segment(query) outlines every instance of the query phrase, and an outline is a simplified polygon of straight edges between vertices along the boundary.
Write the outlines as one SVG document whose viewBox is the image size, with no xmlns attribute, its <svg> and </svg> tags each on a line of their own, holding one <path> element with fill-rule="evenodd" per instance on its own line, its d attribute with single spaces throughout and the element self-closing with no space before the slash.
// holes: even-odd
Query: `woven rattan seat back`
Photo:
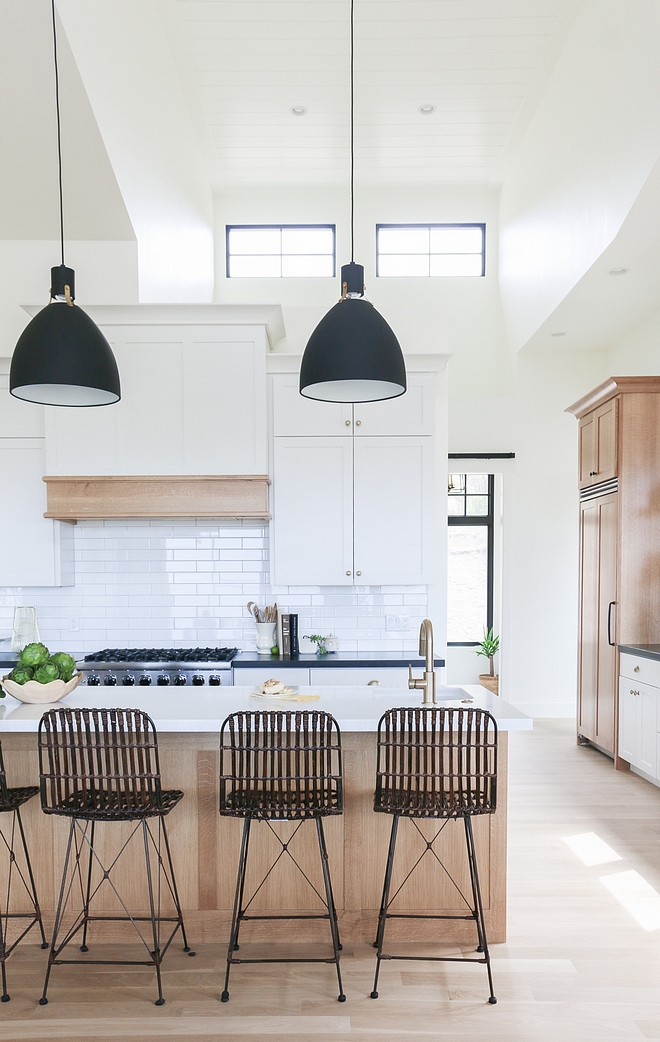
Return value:
<svg viewBox="0 0 660 1042">
<path fill-rule="evenodd" d="M 232 713 L 223 723 L 221 736 L 220 812 L 225 815 L 277 819 L 298 819 L 341 814 L 343 809 L 341 742 L 338 725 L 331 715 L 320 711 L 256 711 Z"/>
<path fill-rule="evenodd" d="M 496 809 L 497 755 L 497 725 L 491 714 L 480 709 L 422 707 L 390 709 L 379 720 L 376 788 L 374 803 L 375 811 L 415 817 L 453 817 L 493 813 Z"/>
<path fill-rule="evenodd" d="M 38 741 L 39 747 L 41 801 L 44 812 L 97 820 L 126 820 L 158 815 L 170 808 L 163 805 L 156 733 L 148 714 L 132 709 L 80 709 L 58 708 L 46 712 L 40 721 Z"/>
</svg>

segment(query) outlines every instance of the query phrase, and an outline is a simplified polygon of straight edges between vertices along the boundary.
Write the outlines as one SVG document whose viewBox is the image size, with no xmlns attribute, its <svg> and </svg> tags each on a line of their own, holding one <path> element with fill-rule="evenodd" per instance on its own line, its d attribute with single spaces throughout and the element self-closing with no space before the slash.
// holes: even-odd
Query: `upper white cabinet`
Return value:
<svg viewBox="0 0 660 1042">
<path fill-rule="evenodd" d="M 409 373 L 409 391 L 400 399 L 354 406 L 305 400 L 299 395 L 297 373 L 277 373 L 272 378 L 273 438 L 272 477 L 273 482 L 272 581 L 282 585 L 380 585 L 425 584 L 433 582 L 435 372 Z"/>
<path fill-rule="evenodd" d="M 60 586 L 73 584 L 73 526 L 44 518 L 46 507 L 46 487 L 42 479 L 45 473 L 44 408 L 12 398 L 8 390 L 9 359 L 0 359 L 0 487 L 2 491 L 2 506 L 0 510 L 0 586 Z"/>
<path fill-rule="evenodd" d="M 112 345 L 120 371 L 123 398 L 117 405 L 99 409 L 51 409 L 47 415 L 48 472 L 53 475 L 265 474 L 268 470 L 268 421 L 266 367 L 268 323 L 235 324 L 221 319 L 225 311 L 233 312 L 220 306 L 178 307 L 137 306 L 126 307 L 89 309 Z"/>
<path fill-rule="evenodd" d="M 344 436 L 352 434 L 353 408 L 351 404 L 321 402 L 303 397 L 299 392 L 299 374 L 279 374 L 273 377 L 272 393 L 273 432 L 275 437 L 312 436 Z"/>
<path fill-rule="evenodd" d="M 380 402 L 362 403 L 356 405 L 324 402 L 304 398 L 298 391 L 299 379 L 298 374 L 278 374 L 273 377 L 273 432 L 275 437 L 300 436 L 388 436 L 395 435 L 406 436 L 433 435 L 435 418 L 435 373 L 408 373 L 408 391 L 400 397 Z"/>
<path fill-rule="evenodd" d="M 349 585 L 353 584 L 353 438 L 293 437 L 274 439 L 273 484 L 273 521 L 271 525 L 272 569 L 271 581 L 291 585 Z"/>
<path fill-rule="evenodd" d="M 0 512 L 0 587 L 33 586 L 42 587 L 72 585 L 74 581 L 73 570 L 73 526 L 43 517 L 46 506 L 46 487 L 42 479 L 45 471 L 44 438 L 0 438 L 0 486 L 3 491 L 3 500 Z"/>
<path fill-rule="evenodd" d="M 428 584 L 433 581 L 433 439 L 428 437 L 399 437 L 363 437 L 354 441 L 354 563 L 355 583 L 374 585 Z"/>
</svg>

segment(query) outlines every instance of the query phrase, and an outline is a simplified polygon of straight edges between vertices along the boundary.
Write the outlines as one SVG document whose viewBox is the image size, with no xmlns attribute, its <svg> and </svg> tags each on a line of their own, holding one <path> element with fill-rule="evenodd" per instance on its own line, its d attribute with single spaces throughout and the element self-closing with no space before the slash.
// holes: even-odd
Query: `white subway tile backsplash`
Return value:
<svg viewBox="0 0 660 1042">
<path fill-rule="evenodd" d="M 298 611 L 300 633 L 336 634 L 344 651 L 388 651 L 417 653 L 417 628 L 427 609 L 427 590 L 424 586 L 368 587 L 270 586 L 268 526 L 260 521 L 166 519 L 149 521 L 82 521 L 74 528 L 75 586 L 58 589 L 0 588 L 0 635 L 9 635 L 15 605 L 36 605 L 42 639 L 54 650 L 68 650 L 77 655 L 110 647 L 225 645 L 254 649 L 254 621 L 247 611 L 248 599 L 263 604 L 278 602 L 282 611 Z M 396 605 L 410 608 L 409 632 L 404 635 L 386 632 L 385 615 Z"/>
</svg>

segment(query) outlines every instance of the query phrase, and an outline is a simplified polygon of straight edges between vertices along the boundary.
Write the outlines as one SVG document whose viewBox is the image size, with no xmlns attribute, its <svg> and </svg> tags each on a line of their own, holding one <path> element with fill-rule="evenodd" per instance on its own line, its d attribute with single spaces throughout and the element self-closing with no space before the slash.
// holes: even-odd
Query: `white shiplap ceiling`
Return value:
<svg viewBox="0 0 660 1042">
<path fill-rule="evenodd" d="M 355 0 L 356 180 L 369 185 L 421 185 L 444 184 L 497 185 L 534 109 L 582 0 Z M 349 0 L 159 0 L 197 126 L 205 140 L 215 186 L 290 186 L 342 184 L 346 182 L 348 157 Z M 432 115 L 421 115 L 420 105 L 435 105 Z M 291 114 L 292 106 L 305 106 L 306 115 Z"/>
</svg>

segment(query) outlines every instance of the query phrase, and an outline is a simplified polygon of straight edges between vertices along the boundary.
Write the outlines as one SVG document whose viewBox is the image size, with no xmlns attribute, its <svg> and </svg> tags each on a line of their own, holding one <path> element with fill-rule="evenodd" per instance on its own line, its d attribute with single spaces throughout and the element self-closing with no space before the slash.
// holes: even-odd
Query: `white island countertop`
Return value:
<svg viewBox="0 0 660 1042">
<path fill-rule="evenodd" d="M 200 733 L 219 732 L 223 722 L 230 713 L 249 710 L 321 710 L 331 713 L 344 732 L 376 732 L 381 715 L 389 708 L 422 706 L 422 692 L 399 687 L 351 686 L 325 686 L 319 687 L 299 687 L 300 695 L 320 694 L 320 699 L 307 702 L 289 702 L 268 698 L 253 697 L 253 687 L 230 686 L 219 688 L 98 688 L 80 687 L 54 706 L 77 708 L 137 708 L 149 714 L 159 732 Z M 531 718 L 479 685 L 437 689 L 437 706 L 480 709 L 491 711 L 501 731 L 532 729 L 533 723 Z M 0 703 L 0 732 L 36 732 L 42 715 L 53 705 L 24 705 L 8 695 Z"/>
</svg>

